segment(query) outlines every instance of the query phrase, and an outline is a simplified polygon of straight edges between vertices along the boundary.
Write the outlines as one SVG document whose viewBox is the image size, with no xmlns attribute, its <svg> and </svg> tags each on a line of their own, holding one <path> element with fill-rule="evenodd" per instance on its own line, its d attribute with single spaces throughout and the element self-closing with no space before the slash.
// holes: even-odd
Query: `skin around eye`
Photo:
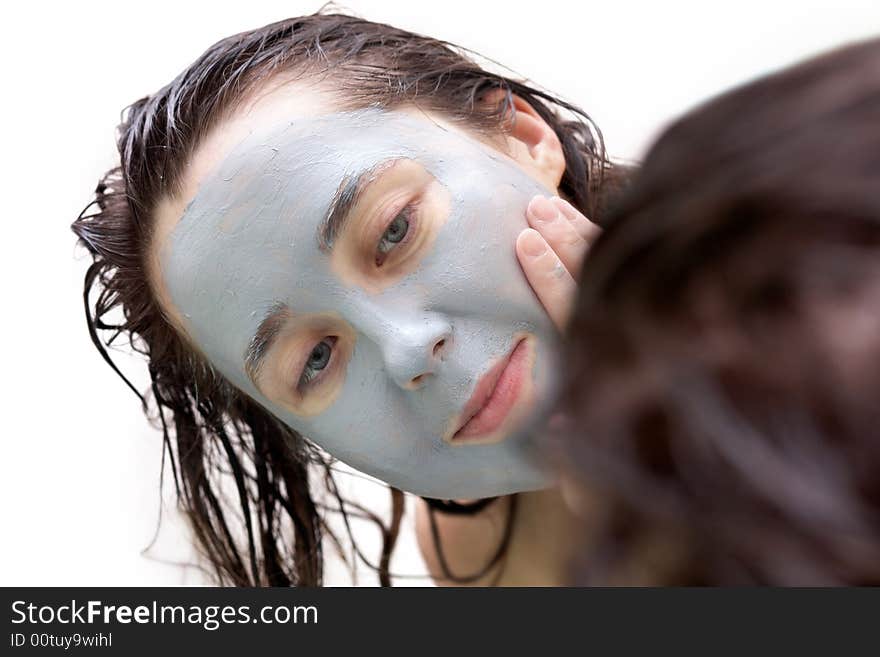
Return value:
<svg viewBox="0 0 880 657">
<path fill-rule="evenodd" d="M 356 210 L 350 226 L 338 239 L 331 255 L 331 268 L 344 283 L 371 293 L 376 293 L 394 284 L 408 274 L 416 270 L 423 258 L 431 249 L 439 231 L 447 219 L 451 205 L 451 194 L 422 165 L 410 160 L 400 160 L 373 183 Z"/>
<path fill-rule="evenodd" d="M 336 336 L 325 338 L 315 345 L 311 351 L 298 381 L 298 387 L 301 391 L 315 381 L 327 367 L 331 360 L 336 342 Z"/>
<path fill-rule="evenodd" d="M 331 405 L 338 395 L 346 379 L 348 363 L 354 350 L 356 335 L 351 326 L 335 313 L 317 313 L 319 314 L 294 315 L 287 322 L 265 358 L 265 362 L 256 384 L 260 392 L 270 401 L 284 407 L 296 415 L 307 417 L 322 413 Z"/>
<path fill-rule="evenodd" d="M 392 253 L 401 250 L 409 242 L 417 227 L 417 216 L 418 202 L 411 202 L 400 211 L 388 225 L 377 243 L 374 261 L 377 267 L 381 267 Z"/>
</svg>

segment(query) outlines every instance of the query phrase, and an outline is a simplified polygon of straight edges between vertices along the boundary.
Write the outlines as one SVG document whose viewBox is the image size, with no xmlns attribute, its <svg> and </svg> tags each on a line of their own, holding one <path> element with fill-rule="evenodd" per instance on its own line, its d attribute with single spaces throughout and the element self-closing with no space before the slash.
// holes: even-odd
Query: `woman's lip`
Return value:
<svg viewBox="0 0 880 657">
<path fill-rule="evenodd" d="M 471 397 L 465 406 L 460 417 L 465 421 L 451 438 L 450 442 L 464 442 L 478 439 L 491 434 L 500 428 L 509 415 L 511 410 L 521 395 L 524 380 L 527 376 L 528 346 L 526 338 L 521 338 L 508 355 L 491 368 L 479 381 Z"/>
</svg>

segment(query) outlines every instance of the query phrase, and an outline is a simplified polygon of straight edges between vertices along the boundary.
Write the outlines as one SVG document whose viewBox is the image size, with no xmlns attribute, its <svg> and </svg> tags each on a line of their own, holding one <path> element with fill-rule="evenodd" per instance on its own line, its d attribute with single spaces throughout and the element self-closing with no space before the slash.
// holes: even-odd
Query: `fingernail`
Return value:
<svg viewBox="0 0 880 657">
<path fill-rule="evenodd" d="M 532 216 L 537 220 L 543 222 L 549 222 L 554 220 L 558 216 L 558 212 L 554 204 L 549 199 L 539 196 L 532 199 L 529 206 L 529 210 Z"/>
<path fill-rule="evenodd" d="M 572 205 L 560 197 L 555 196 L 550 200 L 561 214 L 570 221 L 579 213 Z"/>
<path fill-rule="evenodd" d="M 538 232 L 532 229 L 526 229 L 521 239 L 521 244 L 523 252 L 530 257 L 539 257 L 545 253 L 547 246 L 545 241 Z"/>
<path fill-rule="evenodd" d="M 596 236 L 598 227 L 580 213 L 576 208 L 566 201 L 558 197 L 553 197 L 552 201 L 560 213 L 575 229 L 582 238 L 587 241 L 592 241 Z"/>
</svg>

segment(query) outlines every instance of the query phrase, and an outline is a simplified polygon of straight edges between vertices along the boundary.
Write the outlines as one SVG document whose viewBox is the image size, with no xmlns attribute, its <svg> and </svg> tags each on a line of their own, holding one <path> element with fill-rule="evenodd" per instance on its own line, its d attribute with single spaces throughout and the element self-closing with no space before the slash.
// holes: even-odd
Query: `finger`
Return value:
<svg viewBox="0 0 880 657">
<path fill-rule="evenodd" d="M 551 201 L 558 208 L 579 234 L 589 245 L 596 239 L 601 231 L 600 227 L 588 219 L 579 211 L 567 201 L 557 196 L 552 198 Z"/>
<path fill-rule="evenodd" d="M 577 275 L 588 244 L 580 235 L 572 224 L 550 200 L 541 196 L 537 196 L 530 201 L 526 214 L 529 224 L 542 235 L 568 272 L 573 275 Z"/>
<path fill-rule="evenodd" d="M 561 331 L 565 327 L 576 291 L 576 283 L 554 251 L 540 233 L 533 229 L 525 229 L 518 237 L 516 244 L 517 256 L 529 282 L 551 319 Z"/>
</svg>

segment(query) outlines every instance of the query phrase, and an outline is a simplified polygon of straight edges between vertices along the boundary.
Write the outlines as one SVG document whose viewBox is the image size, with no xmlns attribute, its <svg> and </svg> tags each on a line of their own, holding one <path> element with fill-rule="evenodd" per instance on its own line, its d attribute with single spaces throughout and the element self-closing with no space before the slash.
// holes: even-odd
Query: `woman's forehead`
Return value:
<svg viewBox="0 0 880 657">
<path fill-rule="evenodd" d="M 168 252 L 175 249 L 180 266 L 200 267 L 198 255 L 213 249 L 211 272 L 223 267 L 218 249 L 225 244 L 224 262 L 250 243 L 256 249 L 252 257 L 282 249 L 290 258 L 292 253 L 303 269 L 310 263 L 317 271 L 319 263 L 311 263 L 318 240 L 314 234 L 330 211 L 339 191 L 349 179 L 360 179 L 383 164 L 403 159 L 415 160 L 442 183 L 465 176 L 470 181 L 486 178 L 486 185 L 512 164 L 505 161 L 497 172 L 502 157 L 481 144 L 427 120 L 403 113 L 369 109 L 285 121 L 250 134 L 227 154 L 223 161 L 203 180 L 195 197 L 186 207 L 182 217 L 155 246 L 162 260 L 158 273 L 165 278 L 168 274 Z M 241 266 L 241 272 L 260 264 L 251 260 L 250 267 Z"/>
<path fill-rule="evenodd" d="M 238 166 L 248 167 L 256 174 L 268 172 L 276 151 L 284 155 L 277 160 L 289 164 L 302 157 L 305 172 L 310 166 L 319 169 L 326 178 L 340 182 L 346 173 L 366 169 L 384 159 L 425 156 L 441 167 L 457 160 L 474 160 L 475 155 L 505 159 L 494 143 L 411 106 L 384 111 L 376 108 L 341 113 L 328 94 L 294 85 L 261 97 L 218 126 L 195 152 L 185 175 L 182 193 L 172 199 L 165 199 L 158 205 L 148 268 L 155 292 L 172 323 L 186 335 L 185 324 L 168 291 L 161 254 L 207 183 L 234 176 Z M 241 180 L 226 187 L 224 206 L 256 201 L 261 192 L 250 184 L 256 179 L 253 175 L 250 183 Z M 318 205 L 330 203 L 330 195 L 315 194 L 307 223 L 322 214 Z M 315 177 L 316 171 L 304 176 L 300 192 L 304 196 L 313 192 L 310 180 L 320 182 L 321 176 Z M 243 186 L 241 195 L 235 193 L 236 185 Z"/>
<path fill-rule="evenodd" d="M 341 117 L 351 113 L 342 109 L 344 105 L 339 92 L 325 85 L 303 81 L 296 81 L 262 86 L 260 90 L 238 105 L 237 109 L 211 129 L 197 145 L 183 173 L 181 189 L 174 204 L 179 211 L 177 219 L 195 196 L 203 180 L 221 164 L 235 148 L 251 135 L 263 133 L 275 126 L 336 115 Z M 389 115 L 404 115 L 414 117 L 429 125 L 476 140 L 496 149 L 505 149 L 506 140 L 449 121 L 436 113 L 426 111 L 413 104 L 403 104 L 384 111 Z"/>
<path fill-rule="evenodd" d="M 268 128 L 299 119 L 307 119 L 339 113 L 341 104 L 337 93 L 324 86 L 297 81 L 267 87 L 239 105 L 238 109 L 211 129 L 195 148 L 182 174 L 179 193 L 161 198 L 154 211 L 153 249 L 164 242 L 196 195 L 203 181 L 227 158 L 231 151 L 250 135 L 264 131 Z M 475 139 L 490 147 L 504 148 L 505 141 L 445 121 L 442 117 L 405 104 L 390 111 L 396 114 L 411 115 L 443 129 Z M 155 258 L 151 257 L 151 267 L 156 264 Z"/>
<path fill-rule="evenodd" d="M 263 131 L 267 128 L 284 122 L 320 116 L 338 111 L 333 95 L 322 87 L 296 82 L 266 88 L 242 102 L 234 112 L 216 124 L 197 145 L 183 173 L 181 191 L 175 203 L 181 210 L 179 217 L 195 196 L 203 180 L 224 161 L 231 151 L 250 135 Z"/>
<path fill-rule="evenodd" d="M 153 212 L 153 229 L 147 263 L 148 279 L 165 313 L 179 331 L 183 326 L 180 315 L 171 302 L 161 271 L 160 251 L 184 214 L 187 207 L 194 200 L 203 181 L 225 160 L 229 153 L 249 135 L 285 120 L 310 117 L 335 111 L 333 95 L 322 87 L 301 82 L 287 82 L 283 84 L 264 85 L 247 99 L 239 104 L 237 110 L 216 124 L 197 144 L 182 173 L 178 193 L 160 198 Z"/>
</svg>

